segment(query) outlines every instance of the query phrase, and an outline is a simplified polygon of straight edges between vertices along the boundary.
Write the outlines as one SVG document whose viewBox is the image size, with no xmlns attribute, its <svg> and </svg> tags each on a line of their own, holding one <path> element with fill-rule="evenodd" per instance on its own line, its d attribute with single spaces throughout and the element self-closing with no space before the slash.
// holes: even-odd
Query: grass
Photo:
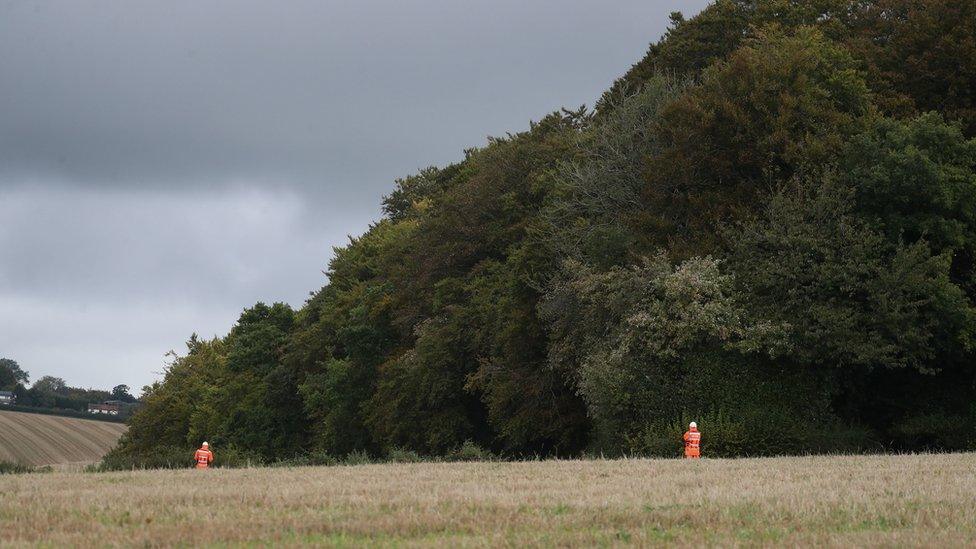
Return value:
<svg viewBox="0 0 976 549">
<path fill-rule="evenodd" d="M 286 546 L 542 546 L 693 545 L 964 546 L 976 538 L 976 515 L 971 508 L 976 487 L 976 454 L 812 457 L 699 461 L 653 460 L 432 463 L 412 463 L 319 467 L 34 474 L 0 476 L 0 545 L 79 546 L 127 545 Z"/>
<path fill-rule="evenodd" d="M 0 410 L 0 460 L 32 466 L 55 466 L 61 468 L 80 468 L 87 464 L 96 462 L 115 445 L 127 428 L 123 424 L 57 416 Z"/>
<path fill-rule="evenodd" d="M 7 461 L 0 461 L 0 474 L 23 474 L 35 471 L 33 467 L 19 463 Z"/>
</svg>

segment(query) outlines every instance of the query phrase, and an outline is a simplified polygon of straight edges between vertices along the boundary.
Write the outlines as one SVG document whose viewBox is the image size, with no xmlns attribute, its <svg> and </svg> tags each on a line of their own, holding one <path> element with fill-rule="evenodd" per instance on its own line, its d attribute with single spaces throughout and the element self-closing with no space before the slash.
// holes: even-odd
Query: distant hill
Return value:
<svg viewBox="0 0 976 549">
<path fill-rule="evenodd" d="M 95 463 L 112 448 L 127 428 L 124 424 L 92 420 L 0 410 L 0 461 L 9 461 L 35 466 Z"/>
</svg>

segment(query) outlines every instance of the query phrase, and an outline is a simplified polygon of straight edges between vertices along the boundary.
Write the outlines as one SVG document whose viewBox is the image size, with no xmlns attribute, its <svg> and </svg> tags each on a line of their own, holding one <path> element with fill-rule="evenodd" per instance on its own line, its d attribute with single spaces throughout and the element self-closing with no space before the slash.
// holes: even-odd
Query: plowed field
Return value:
<svg viewBox="0 0 976 549">
<path fill-rule="evenodd" d="M 59 466 L 74 464 L 82 465 L 99 461 L 116 443 L 127 427 L 123 424 L 83 419 L 8 411 L 0 411 L 0 461 L 7 461 L 36 466 L 52 465 Z"/>
</svg>

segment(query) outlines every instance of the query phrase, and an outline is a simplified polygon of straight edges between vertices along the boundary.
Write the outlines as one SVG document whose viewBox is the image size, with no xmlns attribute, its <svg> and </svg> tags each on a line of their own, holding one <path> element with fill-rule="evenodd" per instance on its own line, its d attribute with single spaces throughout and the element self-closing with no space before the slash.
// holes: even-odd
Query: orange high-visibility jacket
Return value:
<svg viewBox="0 0 976 549">
<path fill-rule="evenodd" d="M 696 430 L 689 430 L 682 436 L 685 444 L 685 458 L 696 458 L 700 457 L 700 451 L 701 433 Z"/>
<path fill-rule="evenodd" d="M 207 449 L 201 448 L 195 451 L 194 460 L 196 464 L 196 468 L 207 468 L 213 462 L 214 458 L 213 453 Z"/>
</svg>

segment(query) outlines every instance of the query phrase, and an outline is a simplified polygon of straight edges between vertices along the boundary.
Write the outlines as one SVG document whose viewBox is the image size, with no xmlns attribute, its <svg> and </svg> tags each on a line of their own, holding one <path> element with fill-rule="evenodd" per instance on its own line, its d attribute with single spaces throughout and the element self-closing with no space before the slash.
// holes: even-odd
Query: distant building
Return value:
<svg viewBox="0 0 976 549">
<path fill-rule="evenodd" d="M 122 409 L 122 405 L 121 401 L 107 401 L 97 404 L 88 404 L 88 412 L 94 414 L 104 414 L 116 416 L 119 415 Z"/>
<path fill-rule="evenodd" d="M 7 405 L 15 403 L 16 399 L 15 395 L 9 391 L 0 391 L 0 405 Z"/>
</svg>

